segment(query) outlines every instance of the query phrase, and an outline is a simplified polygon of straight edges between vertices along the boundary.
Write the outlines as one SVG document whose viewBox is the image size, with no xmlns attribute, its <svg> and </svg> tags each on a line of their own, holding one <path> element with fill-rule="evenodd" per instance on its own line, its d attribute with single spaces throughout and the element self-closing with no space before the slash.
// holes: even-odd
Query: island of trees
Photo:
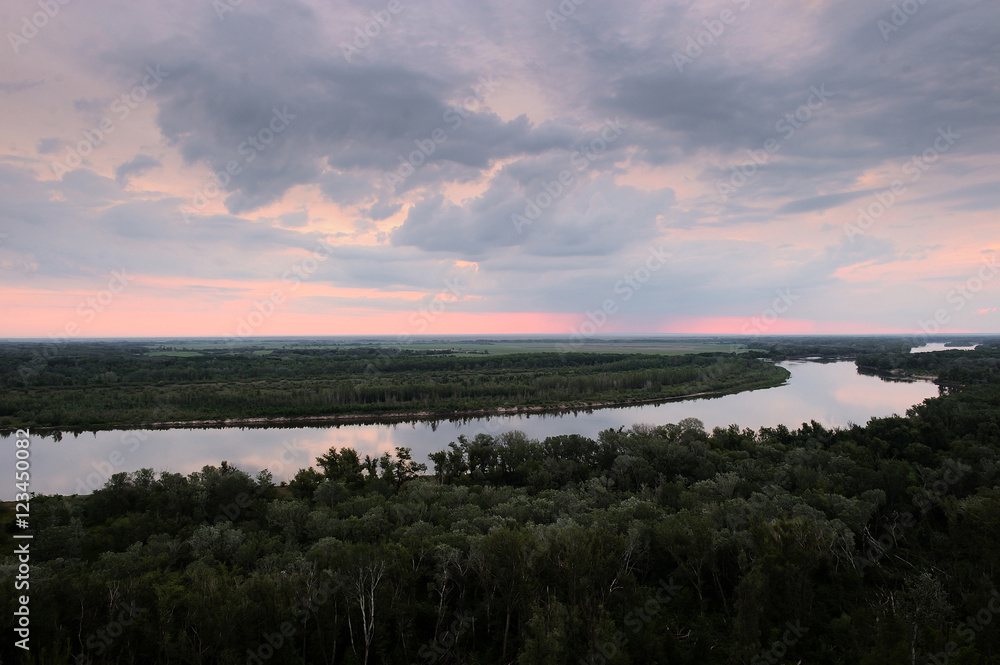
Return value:
<svg viewBox="0 0 1000 665">
<path fill-rule="evenodd" d="M 227 424 L 258 422 L 444 417 L 493 413 L 503 410 L 555 410 L 673 399 L 694 395 L 721 394 L 781 385 L 790 374 L 778 365 L 743 354 L 715 353 L 677 355 L 602 353 L 515 353 L 496 355 L 370 347 L 321 346 L 317 348 L 246 346 L 190 352 L 157 351 L 147 343 L 113 343 L 76 343 L 57 348 L 28 344 L 0 344 L 0 430 L 21 427 L 81 430 L 170 423 Z"/>
</svg>

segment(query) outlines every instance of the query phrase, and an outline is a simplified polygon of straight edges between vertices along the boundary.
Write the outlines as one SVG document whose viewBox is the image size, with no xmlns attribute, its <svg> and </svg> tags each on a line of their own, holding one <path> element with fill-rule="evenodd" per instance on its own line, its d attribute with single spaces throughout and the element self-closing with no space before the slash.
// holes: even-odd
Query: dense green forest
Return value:
<svg viewBox="0 0 1000 665">
<path fill-rule="evenodd" d="M 1000 661 L 1000 541 L 1000 384 L 995 369 L 1000 350 L 984 349 L 974 355 L 928 354 L 918 368 L 962 378 L 963 387 L 914 407 L 903 417 L 882 418 L 831 432 L 816 423 L 751 431 L 734 426 L 706 432 L 697 420 L 603 431 L 595 439 L 574 435 L 533 441 L 514 431 L 444 444 L 426 475 L 403 448 L 375 460 L 333 448 L 283 487 L 264 472 L 253 478 L 225 463 L 186 476 L 145 470 L 117 475 L 93 495 L 36 497 L 30 503 L 36 537 L 30 548 L 33 663 L 472 663 L 759 664 L 763 663 L 980 665 Z M 17 563 L 7 555 L 0 566 L 0 584 L 11 589 Z M 10 638 L 0 647 L 4 662 L 17 662 Z M 10 622 L 16 604 L 6 595 L 3 621 Z M 910 358 L 879 356 L 903 367 Z"/>
<path fill-rule="evenodd" d="M 797 359 L 813 357 L 829 360 L 836 359 L 853 359 L 868 355 L 880 355 L 899 358 L 908 356 L 911 348 L 923 346 L 929 342 L 942 342 L 949 346 L 972 346 L 979 345 L 996 346 L 997 336 L 965 334 L 943 339 L 930 339 L 927 335 L 907 336 L 826 336 L 822 335 L 804 336 L 768 336 L 756 338 L 734 338 L 734 341 L 753 349 L 752 355 L 777 360 Z M 926 354 L 913 354 L 917 356 Z"/>
<path fill-rule="evenodd" d="M 892 377 L 931 376 L 943 385 L 959 385 L 964 386 L 1000 382 L 1000 360 L 996 352 L 998 347 L 994 345 L 979 345 L 975 350 L 961 351 L 942 351 L 931 353 L 907 354 L 871 353 L 859 355 L 855 362 L 860 371 Z"/>
<path fill-rule="evenodd" d="M 913 346 L 919 343 L 904 337 L 864 336 L 849 337 L 839 336 L 810 336 L 808 337 L 765 337 L 752 341 L 752 347 L 762 352 L 761 356 L 777 360 L 795 359 L 810 357 L 819 357 L 828 359 L 839 358 L 853 358 L 862 353 L 886 353 L 901 354 L 908 353 Z"/>
<path fill-rule="evenodd" d="M 420 412 L 442 415 L 509 408 L 560 408 L 672 398 L 701 393 L 723 393 L 781 385 L 789 375 L 785 369 L 754 358 L 722 353 L 675 355 L 602 353 L 524 353 L 497 355 L 348 347 L 265 349 L 250 346 L 194 352 L 155 351 L 139 343 L 73 343 L 40 358 L 39 344 L 0 344 L 0 429 L 14 427 L 99 428 L 146 423 L 256 418 L 296 418 L 365 415 L 373 417 Z"/>
</svg>

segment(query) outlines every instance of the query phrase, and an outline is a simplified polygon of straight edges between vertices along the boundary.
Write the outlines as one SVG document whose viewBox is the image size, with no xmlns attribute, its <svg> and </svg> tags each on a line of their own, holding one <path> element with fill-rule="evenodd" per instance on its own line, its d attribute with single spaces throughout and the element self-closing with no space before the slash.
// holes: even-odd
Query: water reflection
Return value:
<svg viewBox="0 0 1000 665">
<path fill-rule="evenodd" d="M 957 346 L 946 346 L 946 343 L 928 343 L 922 346 L 912 348 L 910 353 L 920 353 L 949 350 L 974 350 L 977 345 Z"/>
<path fill-rule="evenodd" d="M 898 383 L 859 374 L 852 362 L 784 362 L 792 376 L 784 386 L 714 398 L 556 414 L 533 414 L 385 424 L 347 424 L 318 427 L 184 429 L 116 431 L 64 435 L 61 440 L 32 436 L 32 490 L 43 493 L 87 493 L 102 485 L 112 473 L 143 468 L 186 474 L 224 460 L 252 474 L 267 467 L 277 480 L 289 480 L 299 468 L 309 466 L 332 446 L 355 448 L 360 454 L 376 456 L 400 446 L 412 448 L 414 459 L 430 464 L 427 456 L 463 434 L 471 438 L 481 432 L 492 434 L 518 429 L 537 439 L 562 434 L 580 434 L 594 438 L 601 430 L 643 423 L 664 424 L 690 417 L 700 418 L 708 428 L 735 424 L 756 429 L 784 424 L 792 429 L 813 419 L 827 427 L 844 427 L 851 423 L 865 424 L 871 417 L 905 413 L 909 407 L 939 393 L 936 385 L 926 381 Z"/>
</svg>

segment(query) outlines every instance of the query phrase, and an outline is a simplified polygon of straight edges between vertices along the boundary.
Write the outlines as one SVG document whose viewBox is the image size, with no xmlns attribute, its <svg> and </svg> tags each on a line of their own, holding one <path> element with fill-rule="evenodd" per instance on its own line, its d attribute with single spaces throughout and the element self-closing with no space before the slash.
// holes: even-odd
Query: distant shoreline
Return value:
<svg viewBox="0 0 1000 665">
<path fill-rule="evenodd" d="M 364 414 L 354 413 L 291 417 L 277 416 L 128 423 L 66 428 L 49 426 L 45 427 L 31 427 L 31 432 L 60 434 L 105 431 L 156 429 L 198 429 L 290 427 L 328 424 L 336 425 L 385 424 L 404 422 L 432 422 L 527 414 L 568 413 L 681 401 L 691 399 L 709 398 L 779 387 L 786 384 L 787 378 L 777 384 L 746 387 L 729 390 L 707 391 L 676 396 L 614 402 L 595 402 L 549 406 L 522 406 L 443 411 L 412 411 L 377 414 Z M 7 430 L 3 430 L 0 434 L 7 434 Z"/>
</svg>

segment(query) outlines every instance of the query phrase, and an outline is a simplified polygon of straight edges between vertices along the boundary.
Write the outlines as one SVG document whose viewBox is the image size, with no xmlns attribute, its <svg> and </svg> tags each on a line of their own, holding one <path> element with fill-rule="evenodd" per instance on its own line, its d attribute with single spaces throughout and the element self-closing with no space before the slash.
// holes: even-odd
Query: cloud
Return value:
<svg viewBox="0 0 1000 665">
<path fill-rule="evenodd" d="M 162 163 L 156 158 L 146 155 L 141 154 L 118 166 L 115 171 L 116 180 L 121 184 L 125 184 L 131 176 L 138 175 L 143 175 L 153 168 L 162 167 Z"/>
<path fill-rule="evenodd" d="M 62 144 L 61 140 L 57 138 L 42 138 L 37 141 L 37 152 L 40 154 L 53 154 L 59 151 Z"/>
<path fill-rule="evenodd" d="M 36 40 L 17 80 L 0 83 L 5 119 L 0 154 L 0 231 L 7 234 L 0 263 L 3 284 L 47 288 L 128 265 L 230 298 L 244 284 L 271 283 L 323 241 L 335 247 L 308 280 L 318 288 L 435 294 L 457 269 L 471 286 L 458 311 L 582 314 L 606 298 L 652 247 L 667 246 L 673 258 L 623 308 L 623 320 L 640 332 L 677 316 L 753 316 L 783 287 L 802 293 L 795 316 L 907 326 L 943 299 L 948 279 L 976 260 L 996 222 L 999 88 L 995 75 L 1000 49 L 1000 4 L 965 0 L 925 5 L 886 40 L 877 24 L 890 10 L 861 0 L 757 3 L 665 3 L 643 0 L 579 4 L 565 22 L 549 25 L 545 6 L 526 0 L 409 4 L 348 60 L 340 44 L 352 42 L 374 6 L 338 0 L 244 1 L 221 19 L 209 3 L 178 0 L 165 6 L 136 2 L 113 13 L 101 7 L 65 26 L 58 42 Z M 857 218 L 847 204 L 888 188 L 894 180 L 905 180 L 907 191 L 864 236 L 847 242 L 843 227 Z M 55 181 L 45 158 L 80 142 L 80 128 L 94 128 L 106 116 L 117 128 L 71 172 Z M 674 59 L 725 8 L 737 17 L 679 72 Z M 962 138 L 914 178 L 905 169 L 950 125 Z M 113 104 L 143 80 L 147 67 L 159 67 L 167 76 L 123 117 Z M 724 201 L 716 188 L 770 142 L 778 148 Z M 366 308 L 406 309 L 406 297 L 367 295 Z M 325 307 L 348 308 L 349 296 L 309 295 Z M 207 200 L 185 225 L 178 211 L 199 196 Z M 818 87 L 830 92 L 828 101 L 808 106 Z M 607 121 L 624 127 L 611 140 Z"/>
<path fill-rule="evenodd" d="M 45 82 L 40 79 L 22 79 L 17 81 L 0 81 L 0 92 L 11 95 L 40 86 Z"/>
<path fill-rule="evenodd" d="M 774 212 L 778 215 L 820 211 L 838 207 L 846 203 L 871 194 L 877 190 L 871 189 L 826 195 L 799 200 L 786 203 Z"/>
<path fill-rule="evenodd" d="M 366 213 L 369 218 L 374 221 L 382 221 L 396 214 L 402 207 L 402 203 L 376 203 L 367 209 Z"/>
</svg>

